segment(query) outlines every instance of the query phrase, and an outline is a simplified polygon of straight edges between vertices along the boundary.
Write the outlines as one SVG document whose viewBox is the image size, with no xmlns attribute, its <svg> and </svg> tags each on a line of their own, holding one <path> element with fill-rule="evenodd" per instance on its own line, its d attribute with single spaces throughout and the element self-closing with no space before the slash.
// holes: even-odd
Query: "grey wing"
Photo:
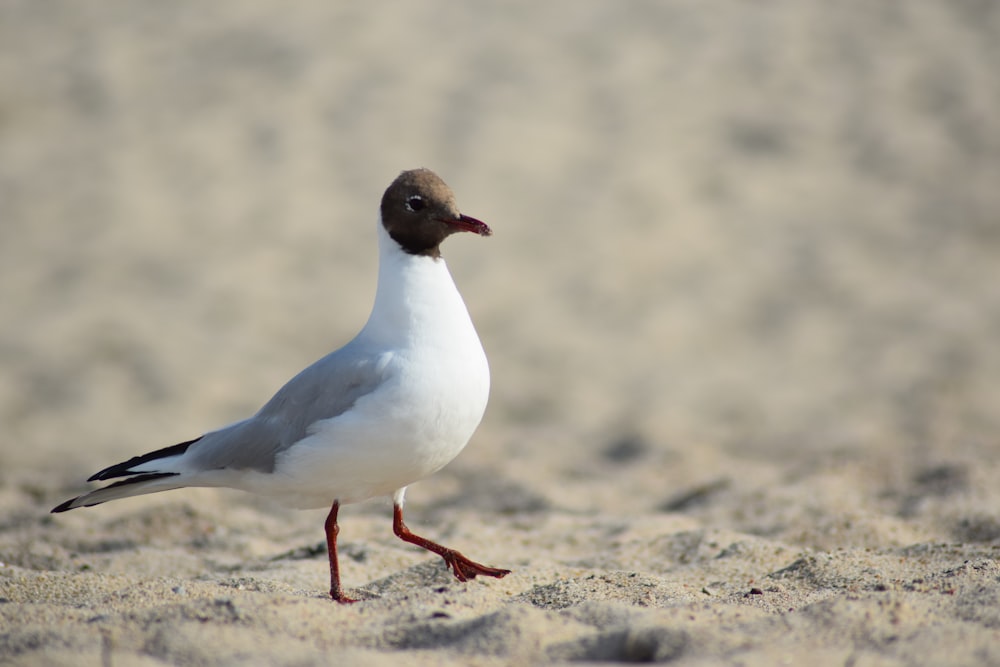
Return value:
<svg viewBox="0 0 1000 667">
<path fill-rule="evenodd" d="M 349 345 L 323 358 L 301 372 L 280 389 L 253 417 L 220 430 L 205 435 L 190 452 L 190 463 L 203 470 L 226 468 L 270 472 L 274 470 L 277 456 L 307 435 L 309 427 L 320 420 L 333 418 L 349 410 L 359 398 L 375 390 L 384 381 L 384 373 L 373 357 L 353 354 Z"/>
</svg>

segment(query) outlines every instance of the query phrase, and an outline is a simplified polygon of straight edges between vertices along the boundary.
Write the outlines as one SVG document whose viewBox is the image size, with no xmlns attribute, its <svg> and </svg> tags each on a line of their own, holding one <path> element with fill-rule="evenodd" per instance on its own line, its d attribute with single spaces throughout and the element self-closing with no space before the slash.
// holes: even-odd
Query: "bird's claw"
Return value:
<svg viewBox="0 0 1000 667">
<path fill-rule="evenodd" d="M 510 574 L 510 570 L 498 568 L 489 567 L 473 561 L 456 551 L 450 551 L 442 556 L 448 566 L 453 572 L 456 578 L 460 581 L 465 582 L 472 579 L 480 575 L 493 577 L 498 579 Z"/>
</svg>

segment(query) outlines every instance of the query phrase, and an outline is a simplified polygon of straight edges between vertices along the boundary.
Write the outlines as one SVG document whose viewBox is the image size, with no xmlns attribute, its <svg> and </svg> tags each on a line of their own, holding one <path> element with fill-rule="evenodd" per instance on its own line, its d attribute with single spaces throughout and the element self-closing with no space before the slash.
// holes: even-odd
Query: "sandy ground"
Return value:
<svg viewBox="0 0 1000 667">
<path fill-rule="evenodd" d="M 0 663 L 23 665 L 488 665 L 650 660 L 692 665 L 967 665 L 1000 663 L 1000 39 L 1000 4 L 989 2 L 681 2 L 334 3 L 5 0 L 0 12 Z M 345 585 L 364 602 L 342 607 L 328 601 L 321 512 L 289 511 L 232 490 L 177 491 L 51 516 L 50 507 L 86 489 L 85 478 L 104 466 L 246 416 L 297 370 L 349 339 L 363 323 L 375 288 L 375 209 L 383 189 L 402 168 L 433 167 L 456 189 L 463 210 L 492 224 L 494 238 L 452 238 L 444 250 L 492 361 L 494 387 L 488 415 L 466 452 L 443 472 L 409 489 L 410 527 L 514 573 L 501 581 L 456 582 L 439 560 L 392 537 L 389 503 L 374 501 L 341 512 Z"/>
</svg>

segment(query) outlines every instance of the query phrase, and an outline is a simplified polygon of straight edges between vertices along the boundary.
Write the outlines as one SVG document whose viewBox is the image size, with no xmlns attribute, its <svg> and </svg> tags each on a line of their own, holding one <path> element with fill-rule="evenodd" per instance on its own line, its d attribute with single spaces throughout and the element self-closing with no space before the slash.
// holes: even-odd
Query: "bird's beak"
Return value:
<svg viewBox="0 0 1000 667">
<path fill-rule="evenodd" d="M 461 214 L 457 219 L 439 219 L 444 223 L 461 231 L 473 232 L 483 236 L 488 236 L 492 235 L 492 230 L 487 224 L 475 218 Z"/>
</svg>

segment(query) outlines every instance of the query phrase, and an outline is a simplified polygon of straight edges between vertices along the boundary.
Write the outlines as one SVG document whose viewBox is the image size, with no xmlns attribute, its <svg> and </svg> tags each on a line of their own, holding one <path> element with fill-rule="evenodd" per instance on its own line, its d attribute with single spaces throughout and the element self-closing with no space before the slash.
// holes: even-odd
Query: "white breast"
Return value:
<svg viewBox="0 0 1000 667">
<path fill-rule="evenodd" d="M 313 424 L 309 435 L 282 454 L 272 477 L 273 495 L 284 503 L 302 507 L 321 507 L 336 499 L 345 504 L 387 494 L 435 472 L 452 460 L 466 445 L 482 418 L 488 399 L 490 377 L 486 357 L 468 312 L 442 258 L 408 255 L 379 227 L 380 264 L 376 301 L 369 321 L 352 344 L 378 360 L 385 377 L 383 384 L 342 415 Z"/>
</svg>

